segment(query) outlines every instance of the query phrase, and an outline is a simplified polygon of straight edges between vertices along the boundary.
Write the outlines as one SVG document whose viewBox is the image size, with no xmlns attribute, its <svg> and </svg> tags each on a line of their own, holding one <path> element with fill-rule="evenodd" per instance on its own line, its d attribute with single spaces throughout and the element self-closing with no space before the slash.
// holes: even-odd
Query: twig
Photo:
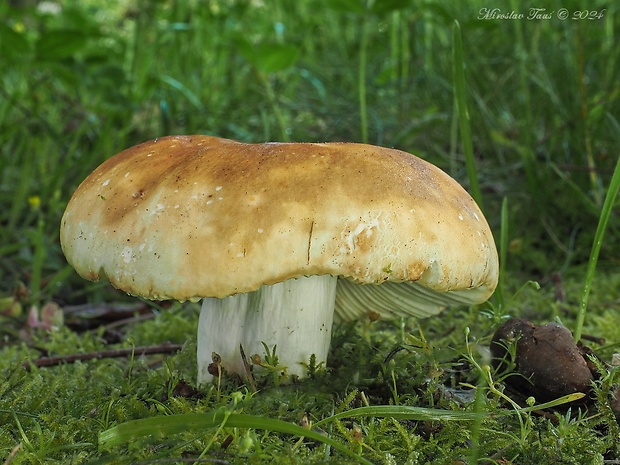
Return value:
<svg viewBox="0 0 620 465">
<path fill-rule="evenodd" d="M 244 351 L 242 344 L 241 343 L 239 347 L 240 349 L 240 353 L 243 363 L 247 376 L 247 378 L 251 385 L 255 393 L 256 391 L 257 393 L 257 387 L 252 374 L 250 364 L 249 364 Z"/>
<path fill-rule="evenodd" d="M 134 323 L 138 323 L 144 321 L 155 318 L 156 314 L 152 313 L 153 314 L 144 314 L 114 321 L 105 325 L 105 328 L 109 330 L 112 329 Z"/>
<path fill-rule="evenodd" d="M 605 338 L 600 337 L 586 334 L 582 334 L 581 339 L 584 340 L 588 341 L 593 342 L 599 345 L 605 345 L 606 341 Z"/>
<path fill-rule="evenodd" d="M 12 460 L 15 456 L 21 447 L 21 443 L 19 443 L 13 448 L 9 455 L 4 462 L 4 465 L 8 465 Z"/>
<path fill-rule="evenodd" d="M 53 357 L 43 357 L 36 360 L 23 362 L 23 366 L 29 370 L 32 366 L 41 367 L 46 367 L 55 366 L 64 363 L 73 363 L 77 361 L 94 360 L 106 358 L 114 358 L 131 356 L 132 354 L 139 355 L 161 354 L 168 353 L 173 353 L 181 350 L 183 346 L 179 344 L 164 343 L 156 346 L 148 346 L 120 349 L 105 350 L 95 352 Z"/>
</svg>

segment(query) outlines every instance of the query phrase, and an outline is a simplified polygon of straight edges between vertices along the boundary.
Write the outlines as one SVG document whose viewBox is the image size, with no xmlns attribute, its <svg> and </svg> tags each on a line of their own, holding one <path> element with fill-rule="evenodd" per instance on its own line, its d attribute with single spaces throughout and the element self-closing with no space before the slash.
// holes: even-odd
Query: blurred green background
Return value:
<svg viewBox="0 0 620 465">
<path fill-rule="evenodd" d="M 80 181 L 106 158 L 131 145 L 162 135 L 204 133 L 246 141 L 362 141 L 407 150 L 443 168 L 467 187 L 452 88 L 452 24 L 457 19 L 462 27 L 466 85 L 477 169 L 489 222 L 497 233 L 501 199 L 509 199 L 509 245 L 507 270 L 537 280 L 587 260 L 600 208 L 617 157 L 620 137 L 618 8 L 614 2 L 545 2 L 549 18 L 527 19 L 536 3 L 441 2 L 429 0 L 179 1 L 52 1 L 14 0 L 0 4 L 0 293 L 9 294 L 19 288 L 34 302 L 51 299 L 72 302 L 85 299 L 84 285 L 67 267 L 58 244 L 58 225 L 66 202 Z M 602 254 L 606 261 L 599 266 L 616 266 L 619 258 L 618 214 L 612 217 Z M 512 12 L 523 13 L 525 20 L 498 19 Z M 571 14 L 565 21 L 557 18 L 560 7 Z"/>
</svg>

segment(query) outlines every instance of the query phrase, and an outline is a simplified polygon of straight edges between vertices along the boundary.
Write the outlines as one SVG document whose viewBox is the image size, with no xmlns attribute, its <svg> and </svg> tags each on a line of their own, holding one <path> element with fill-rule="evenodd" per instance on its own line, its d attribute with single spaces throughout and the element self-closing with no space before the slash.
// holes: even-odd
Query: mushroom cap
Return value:
<svg viewBox="0 0 620 465">
<path fill-rule="evenodd" d="M 451 303 L 483 303 L 494 291 L 498 278 L 498 257 L 492 234 L 477 204 L 457 182 L 436 167 L 408 153 L 393 149 L 354 143 L 277 143 L 249 144 L 208 136 L 166 136 L 134 146 L 108 159 L 83 181 L 69 202 L 61 222 L 60 241 L 67 260 L 82 277 L 91 280 L 108 279 L 112 285 L 129 293 L 151 299 L 197 300 L 204 297 L 221 298 L 301 276 L 331 274 L 361 284 L 413 282 L 412 289 L 430 295 L 429 314 Z M 407 308 L 395 312 L 409 315 Z"/>
</svg>

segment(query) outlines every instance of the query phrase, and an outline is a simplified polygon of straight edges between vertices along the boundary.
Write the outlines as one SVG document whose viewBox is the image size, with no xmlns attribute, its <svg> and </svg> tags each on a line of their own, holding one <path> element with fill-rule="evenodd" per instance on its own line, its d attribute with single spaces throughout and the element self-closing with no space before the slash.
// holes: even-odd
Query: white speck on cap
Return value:
<svg viewBox="0 0 620 465">
<path fill-rule="evenodd" d="M 121 255 L 123 258 L 123 262 L 126 263 L 130 263 L 132 256 L 132 248 L 128 246 L 125 246 L 121 253 Z"/>
</svg>

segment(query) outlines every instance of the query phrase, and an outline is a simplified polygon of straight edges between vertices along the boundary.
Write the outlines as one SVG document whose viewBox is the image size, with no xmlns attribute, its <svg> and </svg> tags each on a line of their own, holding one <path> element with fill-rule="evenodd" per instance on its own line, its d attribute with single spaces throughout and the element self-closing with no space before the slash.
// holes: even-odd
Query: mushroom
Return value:
<svg viewBox="0 0 620 465">
<path fill-rule="evenodd" d="M 485 302 L 495 290 L 498 277 L 498 258 L 492 234 L 480 209 L 460 185 L 438 168 L 404 151 L 353 143 L 279 143 L 247 144 L 209 136 L 196 135 L 163 137 L 127 149 L 107 160 L 82 182 L 69 202 L 61 222 L 60 242 L 68 261 L 82 277 L 91 280 L 107 279 L 115 288 L 150 299 L 203 300 L 198 329 L 198 384 L 212 380 L 208 368 L 214 353 L 220 356 L 223 369 L 243 375 L 245 371 L 239 345 L 250 355 L 277 346 L 278 359 L 289 373 L 303 377 L 312 354 L 318 363 L 326 361 L 333 319 L 349 320 L 373 313 L 385 318 L 403 316 L 428 317 L 451 305 L 471 305 Z"/>
</svg>

